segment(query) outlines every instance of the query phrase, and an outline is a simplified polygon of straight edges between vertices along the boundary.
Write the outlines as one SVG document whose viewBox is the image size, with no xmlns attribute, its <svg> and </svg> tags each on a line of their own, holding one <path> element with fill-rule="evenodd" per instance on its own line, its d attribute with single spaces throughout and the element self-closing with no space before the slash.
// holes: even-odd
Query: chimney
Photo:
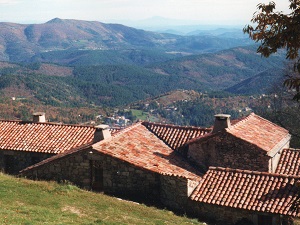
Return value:
<svg viewBox="0 0 300 225">
<path fill-rule="evenodd" d="M 215 133 L 222 130 L 226 128 L 230 128 L 231 126 L 230 119 L 230 115 L 226 114 L 218 114 L 216 115 L 215 116 L 215 120 L 213 129 L 212 133 Z"/>
<path fill-rule="evenodd" d="M 46 122 L 45 115 L 45 113 L 43 112 L 36 112 L 34 113 L 33 114 L 33 122 L 36 123 L 42 123 Z"/>
<path fill-rule="evenodd" d="M 96 130 L 94 136 L 94 142 L 98 142 L 102 140 L 107 139 L 111 137 L 111 134 L 109 128 L 110 128 L 109 125 L 97 125 L 99 126 L 95 126 Z"/>
</svg>

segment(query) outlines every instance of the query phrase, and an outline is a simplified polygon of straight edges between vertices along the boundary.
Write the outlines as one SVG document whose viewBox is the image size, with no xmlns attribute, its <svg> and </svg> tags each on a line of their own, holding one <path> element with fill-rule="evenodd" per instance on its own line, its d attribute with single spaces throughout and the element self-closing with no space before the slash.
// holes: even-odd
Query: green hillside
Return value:
<svg viewBox="0 0 300 225">
<path fill-rule="evenodd" d="M 0 224 L 24 224 L 28 225 L 41 224 L 96 224 L 203 224 L 194 219 L 189 219 L 185 217 L 180 217 L 175 215 L 171 212 L 166 210 L 160 210 L 153 207 L 148 207 L 144 205 L 126 201 L 111 197 L 98 193 L 94 193 L 82 190 L 69 184 L 59 184 L 52 182 L 40 182 L 17 178 L 0 173 L 0 180 L 1 184 L 0 189 L 0 215 Z"/>
</svg>

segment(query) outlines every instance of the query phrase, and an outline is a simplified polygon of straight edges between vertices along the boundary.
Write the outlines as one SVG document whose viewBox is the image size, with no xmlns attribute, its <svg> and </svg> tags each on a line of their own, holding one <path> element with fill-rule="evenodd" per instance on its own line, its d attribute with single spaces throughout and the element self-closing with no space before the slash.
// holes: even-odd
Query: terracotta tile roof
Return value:
<svg viewBox="0 0 300 225">
<path fill-rule="evenodd" d="M 234 136 L 247 142 L 257 146 L 262 149 L 268 152 L 275 148 L 278 145 L 283 145 L 278 147 L 283 147 L 286 141 L 290 139 L 289 131 L 257 115 L 252 112 L 250 115 L 241 120 L 237 122 L 229 128 L 226 128 L 224 131 Z M 218 133 L 213 134 L 212 133 L 199 137 L 201 138 L 195 138 L 188 142 L 191 143 L 201 141 L 214 136 L 218 134 Z"/>
<path fill-rule="evenodd" d="M 175 152 L 156 136 L 140 123 L 138 123 L 127 128 L 121 131 L 111 138 L 97 143 L 93 145 L 94 150 L 96 150 L 104 154 L 110 155 L 121 160 L 132 164 L 138 167 L 162 174 L 165 174 L 184 177 L 196 180 L 201 178 L 197 175 L 198 171 L 193 168 L 185 159 Z"/>
<path fill-rule="evenodd" d="M 160 139 L 165 142 L 168 146 L 177 151 L 182 152 L 182 147 L 190 140 L 194 138 L 202 136 L 212 131 L 210 130 L 212 129 L 196 127 L 188 126 L 179 126 L 162 124 L 146 122 L 141 123 L 146 127 Z"/>
<path fill-rule="evenodd" d="M 284 149 L 281 154 L 280 159 L 278 163 L 278 165 L 276 169 L 276 173 L 280 174 L 284 174 L 291 175 L 300 176 L 300 149 Z"/>
<path fill-rule="evenodd" d="M 192 200 L 204 203 L 235 208 L 260 212 L 265 212 L 277 214 L 297 216 L 297 212 L 293 210 L 292 203 L 296 200 L 298 188 L 297 188 L 300 177 L 275 174 L 271 174 L 266 172 L 261 172 L 222 168 L 210 167 L 208 171 L 194 191 L 191 196 Z"/>
<path fill-rule="evenodd" d="M 0 150 L 7 150 L 28 151 L 33 152 L 52 153 L 57 154 L 93 141 L 95 129 L 94 127 L 85 126 L 67 125 L 62 125 L 50 123 L 37 123 L 17 121 L 0 121 Z"/>
</svg>

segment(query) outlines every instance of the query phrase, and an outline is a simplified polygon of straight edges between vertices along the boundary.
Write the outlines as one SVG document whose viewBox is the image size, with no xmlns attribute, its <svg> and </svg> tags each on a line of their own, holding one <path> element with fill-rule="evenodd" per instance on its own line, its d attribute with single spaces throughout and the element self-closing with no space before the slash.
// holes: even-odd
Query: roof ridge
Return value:
<svg viewBox="0 0 300 225">
<path fill-rule="evenodd" d="M 95 128 L 95 126 L 91 125 L 87 125 L 71 124 L 67 124 L 51 122 L 36 122 L 30 121 L 14 120 L 1 120 L 0 118 L 0 123 L 3 122 L 17 123 L 28 124 L 37 124 L 37 125 L 39 124 L 50 125 L 63 126 L 78 127 Z"/>
<path fill-rule="evenodd" d="M 229 128 L 225 128 L 228 129 L 229 129 L 229 130 L 233 128 L 237 127 L 241 124 L 246 122 L 251 118 L 256 118 L 262 120 L 267 123 L 277 127 L 278 128 L 279 128 L 288 132 L 289 131 L 284 128 L 278 125 L 277 124 L 270 121 L 258 115 L 253 112 L 251 113 L 247 116 L 236 123 Z"/>
<path fill-rule="evenodd" d="M 286 148 L 282 150 L 287 151 L 299 151 L 300 153 L 300 149 L 294 148 Z"/>
<path fill-rule="evenodd" d="M 216 167 L 210 166 L 209 169 L 210 170 L 220 171 L 233 172 L 248 174 L 259 175 L 270 176 L 286 178 L 296 179 L 300 179 L 300 176 L 292 175 L 283 174 L 275 173 L 266 172 L 250 170 L 234 169 L 235 168 Z"/>
<path fill-rule="evenodd" d="M 255 114 L 253 112 L 251 113 L 247 116 L 243 118 L 237 122 L 233 125 L 232 125 L 228 128 L 226 128 L 226 130 L 229 129 L 229 130 L 233 128 L 237 127 L 241 124 L 247 122 L 252 116 L 253 118 Z"/>
<path fill-rule="evenodd" d="M 114 139 L 135 128 L 140 125 L 141 125 L 141 122 L 137 122 L 136 124 L 132 124 L 132 125 L 125 128 L 116 133 L 110 137 L 107 138 L 97 142 L 92 145 L 92 146 L 99 145 L 100 145 L 109 141 L 112 139 Z"/>
<path fill-rule="evenodd" d="M 144 121 L 143 120 L 142 125 L 155 125 L 165 127 L 175 128 L 188 129 L 206 130 L 211 130 L 211 128 L 205 128 L 193 126 L 185 126 L 170 124 L 165 124 L 152 122 Z"/>
<path fill-rule="evenodd" d="M 122 134 L 127 132 L 132 129 L 133 129 L 138 126 L 142 124 L 142 122 L 138 122 L 136 123 L 131 125 L 123 129 L 122 129 L 113 136 L 114 137 L 116 137 Z"/>
</svg>

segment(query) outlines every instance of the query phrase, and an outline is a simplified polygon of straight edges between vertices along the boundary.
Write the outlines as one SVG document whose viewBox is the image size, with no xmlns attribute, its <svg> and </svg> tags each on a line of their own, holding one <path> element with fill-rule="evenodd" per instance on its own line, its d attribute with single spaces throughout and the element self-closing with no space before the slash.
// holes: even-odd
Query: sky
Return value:
<svg viewBox="0 0 300 225">
<path fill-rule="evenodd" d="M 69 19 L 74 19 L 105 22 L 115 22 L 138 21 L 147 19 L 153 17 L 162 17 L 172 19 L 179 21 L 189 21 L 190 23 L 215 24 L 235 25 L 239 24 L 244 25 L 250 22 L 253 14 L 256 10 L 257 3 L 267 3 L 270 1 L 260 0 L 0 0 L 0 22 L 31 23 L 44 23 L 54 18 Z M 289 0 L 275 0 L 278 10 L 287 12 Z"/>
</svg>

